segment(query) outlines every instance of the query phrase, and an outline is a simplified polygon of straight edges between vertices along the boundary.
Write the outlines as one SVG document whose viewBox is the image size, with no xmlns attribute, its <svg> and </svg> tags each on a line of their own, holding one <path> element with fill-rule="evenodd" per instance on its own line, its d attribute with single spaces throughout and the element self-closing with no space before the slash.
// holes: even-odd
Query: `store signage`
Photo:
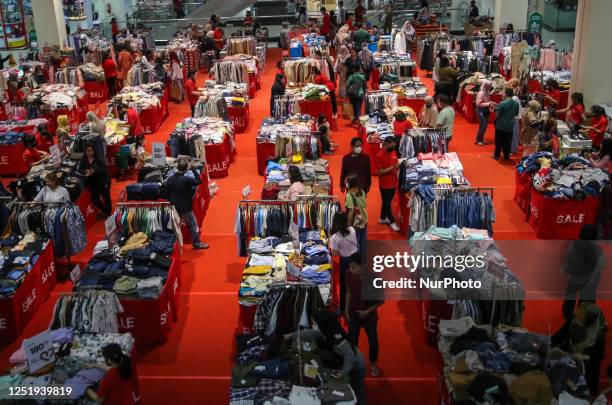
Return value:
<svg viewBox="0 0 612 405">
<path fill-rule="evenodd" d="M 29 310 L 36 301 L 37 299 L 37 292 L 36 288 L 33 288 L 31 292 L 26 298 L 24 302 L 22 304 L 22 312 L 25 313 Z"/>
<path fill-rule="evenodd" d="M 559 224 L 566 224 L 577 223 L 582 224 L 585 220 L 585 216 L 584 212 L 579 214 L 570 214 L 564 215 L 566 214 L 558 215 L 556 218 L 556 223 Z"/>
<path fill-rule="evenodd" d="M 45 367 L 53 362 L 55 358 L 55 351 L 51 337 L 50 332 L 44 332 L 28 339 L 24 339 L 22 346 L 25 353 L 28 368 L 30 373 L 33 373 Z"/>
<path fill-rule="evenodd" d="M 165 144 L 163 143 L 153 143 L 152 155 L 153 163 L 154 165 L 159 166 L 165 166 L 166 162 L 166 155 Z"/>
<path fill-rule="evenodd" d="M 73 284 L 76 284 L 80 279 L 82 274 L 81 271 L 80 266 L 77 264 L 70 273 L 70 277 Z"/>
<path fill-rule="evenodd" d="M 44 285 L 55 272 L 55 267 L 54 262 L 51 262 L 48 268 L 43 271 L 42 274 L 42 282 Z"/>
<path fill-rule="evenodd" d="M 110 216 L 105 222 L 105 227 L 106 237 L 108 241 L 109 247 L 112 247 L 116 245 L 118 239 L 116 230 L 117 230 L 115 221 L 114 220 L 114 216 Z"/>
<path fill-rule="evenodd" d="M 0 165 L 9 165 L 9 160 L 8 156 L 4 155 L 0 157 Z"/>
<path fill-rule="evenodd" d="M 121 317 L 119 320 L 120 326 L 125 330 L 133 329 L 135 326 L 134 317 Z"/>
<path fill-rule="evenodd" d="M 7 323 L 7 319 L 5 318 L 0 318 L 0 329 L 8 329 Z"/>
<path fill-rule="evenodd" d="M 528 22 L 528 28 L 529 32 L 540 34 L 541 34 L 542 30 L 542 14 L 536 11 L 530 14 Z"/>
<path fill-rule="evenodd" d="M 55 145 L 50 146 L 49 151 L 53 164 L 55 167 L 59 167 L 61 164 L 61 154 L 58 145 L 53 144 Z"/>
</svg>

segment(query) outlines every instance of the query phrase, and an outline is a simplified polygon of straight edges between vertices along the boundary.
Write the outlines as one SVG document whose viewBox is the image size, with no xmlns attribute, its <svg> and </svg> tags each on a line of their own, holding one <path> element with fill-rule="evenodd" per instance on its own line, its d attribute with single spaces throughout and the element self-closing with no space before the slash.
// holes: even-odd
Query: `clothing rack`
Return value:
<svg viewBox="0 0 612 405">
<path fill-rule="evenodd" d="M 283 116 L 299 114 L 300 112 L 299 102 L 299 98 L 297 94 L 290 94 L 288 95 L 274 96 L 273 103 L 273 116 L 276 118 L 280 118 Z"/>
<path fill-rule="evenodd" d="M 116 206 L 125 206 L 129 207 L 140 206 L 170 206 L 171 204 L 170 202 L 164 201 L 144 201 L 142 202 L 118 202 L 117 201 Z"/>
<path fill-rule="evenodd" d="M 366 94 L 366 111 L 371 112 L 369 113 L 379 110 L 383 110 L 387 108 L 394 110 L 398 108 L 398 98 L 397 93 L 389 90 L 378 90 L 374 91 L 368 91 Z"/>
<path fill-rule="evenodd" d="M 414 128 L 407 131 L 407 136 L 403 136 L 400 140 L 399 151 L 401 156 L 405 158 L 411 158 L 421 153 L 428 153 L 432 152 L 437 153 L 446 153 L 448 146 L 445 131 L 442 129 L 424 128 Z"/>
<path fill-rule="evenodd" d="M 303 160 L 310 159 L 314 160 L 318 159 L 320 150 L 319 143 L 320 141 L 318 132 L 311 131 L 307 132 L 299 131 L 300 132 L 288 131 L 279 131 L 277 134 L 275 144 L 275 157 L 290 157 L 295 154 L 300 154 Z"/>
</svg>

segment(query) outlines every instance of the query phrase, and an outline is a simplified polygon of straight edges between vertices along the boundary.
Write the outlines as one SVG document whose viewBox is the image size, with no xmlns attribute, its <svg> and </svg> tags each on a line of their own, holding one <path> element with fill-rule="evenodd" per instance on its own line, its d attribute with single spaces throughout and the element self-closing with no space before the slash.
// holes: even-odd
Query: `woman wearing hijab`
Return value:
<svg viewBox="0 0 612 405">
<path fill-rule="evenodd" d="M 419 121 L 419 126 L 425 128 L 435 128 L 437 123 L 438 111 L 433 99 L 434 98 L 430 96 L 426 96 L 424 100 L 424 104 Z"/>
<path fill-rule="evenodd" d="M 531 100 L 528 104 L 528 108 L 523 113 L 522 118 L 523 128 L 521 140 L 523 147 L 523 157 L 528 156 L 538 151 L 539 144 L 539 136 L 540 130 L 544 122 L 541 110 L 541 106 L 539 102 L 535 100 Z"/>
<path fill-rule="evenodd" d="M 408 53 L 412 52 L 413 47 L 416 40 L 416 32 L 410 21 L 406 21 L 403 27 L 402 28 L 402 32 L 404 36 L 405 46 L 405 52 Z"/>
<path fill-rule="evenodd" d="M 285 94 L 284 74 L 276 73 L 275 80 L 271 90 L 270 107 L 270 112 L 271 116 L 274 116 L 274 101 L 276 96 L 281 96 Z"/>
<path fill-rule="evenodd" d="M 350 56 L 350 52 L 347 46 L 341 45 L 339 50 L 335 64 L 335 70 L 339 78 L 338 91 L 338 96 L 342 98 L 346 97 L 346 86 L 348 78 L 348 69 L 345 63 Z"/>
<path fill-rule="evenodd" d="M 90 131 L 99 135 L 104 138 L 106 131 L 106 125 L 103 121 L 99 119 L 93 111 L 89 111 L 86 115 L 87 120 L 89 125 Z"/>
<path fill-rule="evenodd" d="M 61 115 L 57 117 L 57 125 L 56 134 L 58 142 L 58 146 L 60 150 L 60 152 L 64 152 L 69 153 L 72 140 L 70 134 L 70 129 L 68 123 L 68 115 Z"/>
<path fill-rule="evenodd" d="M 485 146 L 484 138 L 489 121 L 490 109 L 492 104 L 490 98 L 491 82 L 487 80 L 484 80 L 478 93 L 476 99 L 476 106 L 479 119 L 479 128 L 477 133 L 476 138 L 475 144 L 481 146 Z"/>
<path fill-rule="evenodd" d="M 346 46 L 350 40 L 350 35 L 349 28 L 347 25 L 343 25 L 338 31 L 335 38 L 335 46 L 338 48 L 344 46 Z"/>
</svg>

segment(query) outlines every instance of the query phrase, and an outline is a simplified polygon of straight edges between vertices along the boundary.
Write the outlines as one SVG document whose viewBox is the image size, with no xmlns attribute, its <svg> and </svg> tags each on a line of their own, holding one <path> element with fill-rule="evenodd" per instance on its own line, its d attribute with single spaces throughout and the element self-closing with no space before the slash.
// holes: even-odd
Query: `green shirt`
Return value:
<svg viewBox="0 0 612 405">
<path fill-rule="evenodd" d="M 365 43 L 369 43 L 371 38 L 369 32 L 363 29 L 358 29 L 360 30 L 355 31 L 353 35 L 353 40 L 355 44 L 354 50 L 355 49 L 359 52 L 362 48 L 362 44 Z"/>
<path fill-rule="evenodd" d="M 360 196 L 356 195 L 357 194 L 351 192 L 347 192 L 345 204 L 347 211 L 354 208 L 354 207 L 358 207 L 361 211 L 362 216 L 365 222 L 368 223 L 368 215 L 366 207 L 366 194 L 362 191 Z"/>
<path fill-rule="evenodd" d="M 347 85 L 348 86 L 355 83 L 359 86 L 359 90 L 358 97 L 362 97 L 364 94 L 366 82 L 365 77 L 362 73 L 355 73 L 350 76 L 348 80 Z"/>
<path fill-rule="evenodd" d="M 437 127 L 445 130 L 446 134 L 446 138 L 448 139 L 452 138 L 452 131 L 454 123 L 455 116 L 455 112 L 453 108 L 448 106 L 441 110 L 438 114 L 437 121 Z"/>
<path fill-rule="evenodd" d="M 496 110 L 495 128 L 501 131 L 512 132 L 514 127 L 514 118 L 518 115 L 519 111 L 519 107 L 518 103 L 511 98 L 507 98 L 499 104 Z"/>
</svg>

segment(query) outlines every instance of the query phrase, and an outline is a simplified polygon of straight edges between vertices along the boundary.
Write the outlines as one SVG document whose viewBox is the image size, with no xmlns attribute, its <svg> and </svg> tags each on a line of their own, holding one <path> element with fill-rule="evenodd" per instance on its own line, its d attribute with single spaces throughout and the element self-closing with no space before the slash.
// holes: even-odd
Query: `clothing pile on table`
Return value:
<svg viewBox="0 0 612 405">
<path fill-rule="evenodd" d="M 89 387 L 95 390 L 106 374 L 104 370 L 97 368 L 90 368 L 88 364 L 93 363 L 104 364 L 105 360 L 102 355 L 102 350 L 105 346 L 115 343 L 119 345 L 125 355 L 131 355 L 134 347 L 134 339 L 131 334 L 106 333 L 83 333 L 67 327 L 61 327 L 49 331 L 51 340 L 56 351 L 54 361 L 48 366 L 31 375 L 27 373 L 28 368 L 24 349 L 20 348 L 10 356 L 10 363 L 15 366 L 17 370 L 25 370 L 18 374 L 0 376 L 0 392 L 3 396 L 8 395 L 5 391 L 6 386 L 38 387 L 43 388 L 49 387 L 72 388 L 70 400 L 52 400 L 46 401 L 53 403 L 63 403 L 67 402 L 84 405 L 92 405 L 96 403 L 87 396 L 86 391 Z M 111 315 L 97 314 L 103 318 Z"/>
<path fill-rule="evenodd" d="M 443 384 L 455 403 L 472 402 L 537 404 L 561 403 L 588 404 L 589 392 L 583 366 L 573 355 L 551 347 L 550 337 L 530 332 L 526 329 L 501 326 L 494 328 L 490 325 L 477 326 L 469 316 L 453 320 L 441 320 L 439 327 L 440 333 L 439 347 L 444 363 L 444 377 Z"/>
<path fill-rule="evenodd" d="M 35 118 L 37 119 L 21 120 L 12 120 L 0 121 L 0 132 L 4 137 L 8 132 L 17 133 L 34 133 L 39 124 L 48 125 L 48 120 L 44 118 Z M 2 142 L 0 139 L 0 144 Z"/>
<path fill-rule="evenodd" d="M 410 99 L 421 98 L 425 98 L 428 93 L 428 89 L 419 78 L 414 78 L 412 79 L 393 84 L 384 83 L 380 85 L 380 90 L 390 90 L 398 94 L 398 96 Z"/>
<path fill-rule="evenodd" d="M 249 84 L 249 73 L 258 73 L 259 58 L 255 56 L 241 54 L 225 56 L 221 61 L 216 62 L 212 70 L 212 75 L 217 83 L 235 82 Z"/>
<path fill-rule="evenodd" d="M 466 186 L 470 184 L 463 174 L 463 167 L 456 153 L 452 152 L 444 154 L 420 154 L 416 157 L 410 158 L 403 162 L 400 168 L 399 177 L 399 187 L 402 192 L 408 192 L 420 185 L 435 185 L 438 187 L 447 187 Z"/>
<path fill-rule="evenodd" d="M 415 127 L 418 125 L 418 120 L 416 115 L 410 107 L 402 106 L 394 109 L 388 108 L 381 110 L 372 111 L 366 116 L 362 117 L 361 121 L 366 133 L 368 143 L 381 143 L 386 138 L 390 136 L 394 136 L 394 130 L 390 119 L 396 112 L 401 111 L 405 114 L 407 120 Z"/>
<path fill-rule="evenodd" d="M 0 240 L 0 299 L 4 299 L 12 297 L 27 275 L 35 265 L 40 255 L 44 250 L 49 242 L 49 240 L 38 236 L 31 231 L 22 237 L 16 235 L 7 237 Z M 9 215 L 5 211 L 2 215 Z M 6 210 L 5 206 L 2 210 Z"/>
<path fill-rule="evenodd" d="M 531 79 L 539 81 L 542 83 L 546 83 L 550 79 L 554 79 L 560 87 L 560 90 L 569 90 L 571 79 L 571 71 L 567 70 L 557 71 L 549 71 L 545 70 L 543 71 L 532 71 L 530 75 Z"/>
<path fill-rule="evenodd" d="M 205 145 L 212 144 L 222 144 L 226 139 L 229 139 L 231 149 L 233 150 L 235 143 L 233 128 L 231 123 L 220 118 L 210 117 L 201 117 L 197 118 L 188 118 L 177 124 L 174 130 L 170 135 L 168 143 L 170 147 L 172 157 L 177 157 L 180 153 L 203 160 L 205 160 Z M 189 153 L 182 153 L 188 150 L 183 146 L 189 144 L 193 144 L 188 147 Z"/>
<path fill-rule="evenodd" d="M 609 183 L 609 174 L 600 169 L 594 167 L 588 161 L 582 158 L 573 156 L 566 156 L 560 159 L 555 159 L 550 152 L 538 152 L 522 159 L 517 166 L 517 172 L 521 174 L 526 173 L 532 176 L 532 183 L 535 190 L 551 198 L 583 200 L 589 196 L 600 196 L 602 192 Z"/>
<path fill-rule="evenodd" d="M 254 238 L 250 240 L 248 249 L 249 255 L 244 271 L 239 293 L 239 301 L 241 305 L 250 306 L 259 304 L 265 295 L 270 285 L 274 283 L 283 283 L 289 281 L 305 281 L 310 282 L 318 286 L 324 303 L 329 302 L 331 289 L 331 259 L 326 240 L 320 231 L 308 231 L 300 234 L 299 249 L 295 249 L 291 239 L 271 236 L 262 239 Z"/>
<path fill-rule="evenodd" d="M 286 158 L 278 158 L 267 162 L 265 181 L 262 193 L 262 200 L 285 200 L 288 188 L 291 184 L 289 179 L 288 166 L 295 166 L 299 168 L 303 180 L 304 190 L 304 195 L 330 195 L 331 181 L 329 173 L 328 161 L 324 159 L 313 160 L 307 160 L 302 163 L 293 164 Z"/>
<path fill-rule="evenodd" d="M 410 54 L 405 54 L 393 52 L 376 52 L 372 54 L 374 66 L 378 67 L 380 74 L 379 82 L 396 82 L 401 79 L 412 78 L 414 75 L 415 62 L 411 58 Z"/>
<path fill-rule="evenodd" d="M 162 186 L 167 179 L 176 173 L 176 159 L 172 158 L 166 158 L 166 165 L 162 166 L 156 166 L 151 163 L 145 163 L 144 167 L 140 170 L 138 177 L 138 182 L 126 186 L 127 201 L 155 201 L 161 198 L 167 199 L 168 198 Z M 200 176 L 203 170 L 203 165 L 202 161 L 191 159 L 191 166 Z M 193 171 L 190 170 L 185 173 L 186 178 L 194 176 Z"/>
<path fill-rule="evenodd" d="M 38 193 L 45 185 L 44 180 L 48 174 L 52 172 L 56 174 L 60 181 L 60 184 L 67 189 L 71 201 L 76 202 L 80 196 L 84 188 L 83 177 L 77 172 L 78 166 L 78 161 L 65 158 L 62 162 L 59 168 L 50 163 L 46 163 L 32 166 L 27 174 L 9 185 L 10 188 L 16 187 L 21 190 L 22 199 L 25 201 L 32 201 Z"/>
<path fill-rule="evenodd" d="M 78 98 L 83 98 L 86 96 L 85 91 L 76 86 L 68 84 L 45 84 L 33 90 L 25 97 L 25 103 L 34 106 L 39 106 L 43 105 L 47 106 L 52 110 L 63 109 L 65 108 L 70 110 L 76 106 Z"/>
<path fill-rule="evenodd" d="M 393 125 L 388 122 L 380 122 L 376 119 L 369 119 L 364 125 L 367 137 L 367 143 L 382 143 L 386 137 L 394 137 Z"/>
<path fill-rule="evenodd" d="M 130 125 L 126 122 L 121 120 L 109 118 L 105 120 L 106 129 L 105 136 L 105 140 L 108 145 L 118 144 L 123 142 L 129 135 L 130 129 Z"/>
<path fill-rule="evenodd" d="M 326 99 L 329 97 L 329 89 L 324 85 L 320 85 L 309 83 L 302 87 L 287 87 L 285 91 L 285 95 L 295 95 L 298 101 L 304 99 L 302 100 L 316 101 Z"/>
<path fill-rule="evenodd" d="M 118 246 L 110 248 L 107 241 L 101 241 L 96 246 L 96 252 L 87 265 L 81 277 L 75 286 L 76 291 L 101 290 L 112 291 L 121 298 L 157 299 L 166 283 L 172 262 L 171 256 L 176 242 L 175 233 L 159 229 L 151 232 L 150 237 L 145 233 L 139 232 L 133 234 Z M 156 226 L 152 221 L 151 228 Z"/>
<path fill-rule="evenodd" d="M 306 114 L 302 115 L 298 114 L 290 117 L 276 119 L 272 118 L 264 118 L 256 139 L 257 143 L 276 143 L 276 139 L 279 134 L 286 133 L 297 133 L 310 134 L 313 127 L 314 122 L 311 116 Z"/>
<path fill-rule="evenodd" d="M 169 41 L 166 47 L 166 53 L 174 52 L 178 54 L 183 54 L 187 52 L 194 52 L 199 49 L 199 45 L 198 41 L 183 37 L 177 37 Z"/>
<path fill-rule="evenodd" d="M 119 94 L 115 96 L 109 104 L 109 109 L 112 109 L 114 104 L 126 104 L 134 108 L 140 112 L 152 108 L 156 108 L 161 106 L 161 100 L 164 94 L 164 85 L 160 82 L 153 82 L 155 83 L 143 84 L 138 86 L 124 87 Z"/>
<path fill-rule="evenodd" d="M 215 81 L 207 80 L 203 88 L 199 88 L 200 96 L 196 105 L 194 116 L 199 118 L 204 116 L 221 118 L 228 120 L 227 106 L 243 107 L 248 104 L 248 89 L 246 83 L 239 83 L 227 82 L 223 84 L 215 84 Z"/>
<path fill-rule="evenodd" d="M 93 81 L 104 82 L 105 78 L 104 71 L 101 66 L 96 65 L 92 63 L 85 63 L 79 67 L 82 77 L 84 81 Z"/>
<path fill-rule="evenodd" d="M 506 85 L 506 81 L 504 77 L 499 74 L 494 74 L 486 75 L 477 71 L 476 73 L 463 76 L 460 79 L 459 90 L 463 89 L 468 93 L 475 95 L 480 91 L 480 87 L 485 79 L 492 84 L 490 94 L 502 94 Z M 459 91 L 457 97 L 457 102 L 461 102 L 461 91 Z"/>
</svg>

